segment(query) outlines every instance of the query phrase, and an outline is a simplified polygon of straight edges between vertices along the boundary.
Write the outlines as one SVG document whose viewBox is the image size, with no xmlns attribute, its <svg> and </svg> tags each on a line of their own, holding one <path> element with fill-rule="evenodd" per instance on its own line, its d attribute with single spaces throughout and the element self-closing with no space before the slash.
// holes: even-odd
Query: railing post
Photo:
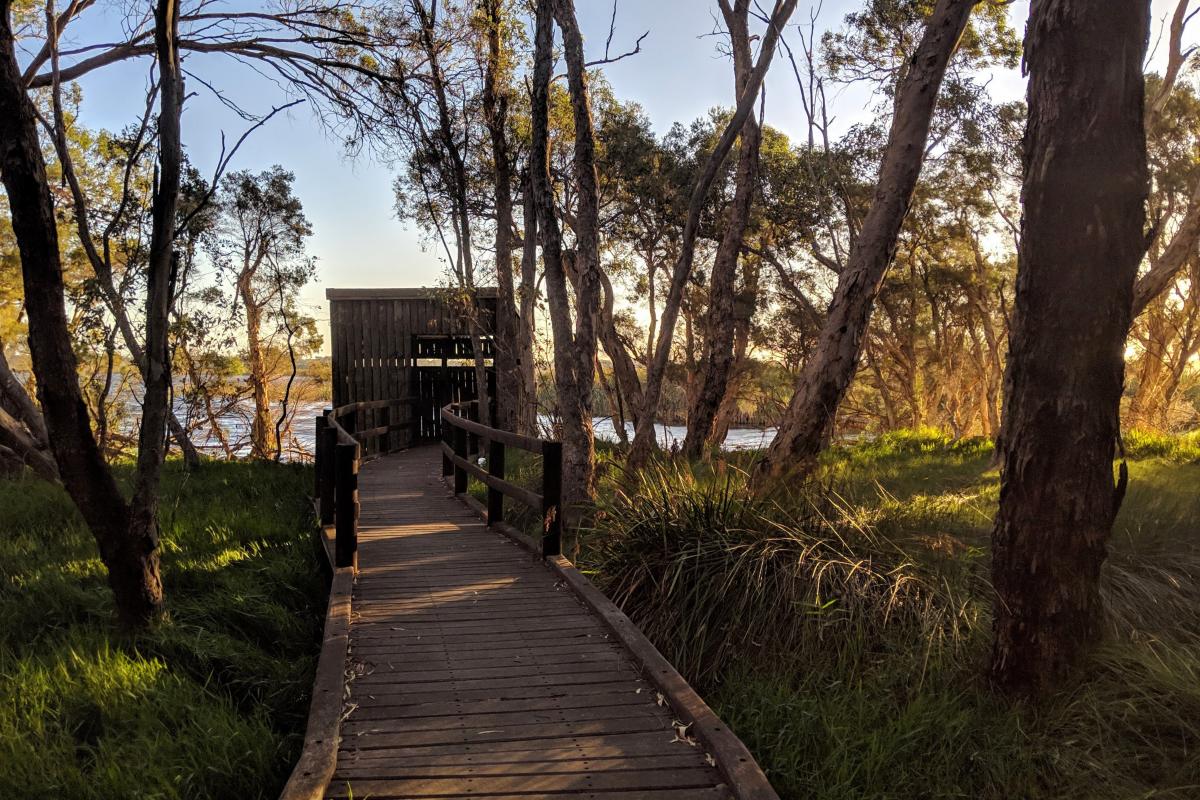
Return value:
<svg viewBox="0 0 1200 800">
<path fill-rule="evenodd" d="M 448 445 L 452 445 L 450 433 L 441 410 L 439 410 L 439 435 L 440 441 Z M 442 453 L 442 473 L 443 477 L 450 476 L 454 470 L 453 462 L 443 448 Z"/>
<path fill-rule="evenodd" d="M 327 418 L 325 427 L 321 433 L 322 439 L 319 446 L 322 453 L 318 468 L 320 521 L 323 526 L 331 524 L 335 521 L 335 492 L 336 478 L 335 451 L 338 441 L 338 430 L 331 423 L 331 418 Z"/>
<path fill-rule="evenodd" d="M 468 435 L 465 429 L 455 426 L 453 430 L 454 442 L 454 452 L 461 458 L 465 459 L 469 458 L 468 449 Z M 468 473 L 463 467 L 456 463 L 454 467 L 454 493 L 459 494 L 467 493 L 468 488 Z"/>
<path fill-rule="evenodd" d="M 562 510 L 562 443 L 554 441 L 544 441 L 542 445 L 543 467 L 543 501 L 542 505 L 543 525 L 542 552 L 543 557 L 557 556 L 561 554 Z"/>
<path fill-rule="evenodd" d="M 313 496 L 319 499 L 321 492 L 321 478 L 323 463 L 324 430 L 328 427 L 328 419 L 322 414 L 315 417 L 314 454 L 314 485 Z"/>
<path fill-rule="evenodd" d="M 480 417 L 478 400 L 465 405 L 467 406 L 465 416 L 472 421 L 478 422 Z M 480 452 L 479 437 L 474 433 L 470 433 L 468 437 L 468 454 L 473 455 Z"/>
<path fill-rule="evenodd" d="M 339 444 L 335 446 L 336 473 L 336 526 L 335 563 L 338 568 L 351 567 L 356 565 L 358 509 L 358 486 L 359 446 L 355 444 Z"/>
<path fill-rule="evenodd" d="M 501 442 L 492 439 L 489 444 L 488 465 L 489 475 L 500 480 L 505 480 L 505 445 Z M 489 486 L 488 491 L 487 522 L 489 526 L 503 522 L 503 503 L 504 495 L 501 491 Z"/>
</svg>

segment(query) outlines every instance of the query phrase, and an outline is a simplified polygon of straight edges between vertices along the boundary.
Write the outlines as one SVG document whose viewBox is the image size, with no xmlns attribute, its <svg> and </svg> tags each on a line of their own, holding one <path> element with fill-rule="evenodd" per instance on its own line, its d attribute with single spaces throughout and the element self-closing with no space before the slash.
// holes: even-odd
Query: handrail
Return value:
<svg viewBox="0 0 1200 800">
<path fill-rule="evenodd" d="M 405 397 L 371 401 L 363 401 L 345 404 L 337 407 L 332 410 L 335 417 L 340 417 L 353 412 L 358 411 L 387 408 L 392 406 L 418 402 L 420 398 L 414 397 Z"/>
<path fill-rule="evenodd" d="M 418 398 L 407 397 L 372 401 L 357 402 L 326 409 L 316 419 L 316 493 L 319 503 L 319 515 L 322 526 L 334 525 L 335 529 L 335 568 L 356 566 L 359 509 L 358 488 L 358 474 L 369 441 L 374 443 L 373 455 L 392 451 L 388 435 L 411 427 L 412 420 L 393 424 L 390 412 L 391 407 L 417 402 Z M 385 412 L 376 421 L 384 424 L 358 431 L 359 413 L 374 410 Z"/>
<path fill-rule="evenodd" d="M 468 401 L 463 403 L 450 403 L 441 409 L 443 440 L 443 477 L 453 474 L 455 494 L 467 493 L 469 477 L 474 477 L 488 487 L 487 524 L 494 527 L 504 521 L 503 498 L 507 496 L 542 514 L 542 531 L 541 550 L 544 558 L 561 555 L 561 528 L 562 442 L 537 438 L 495 429 L 463 415 L 464 407 L 477 410 L 479 401 Z M 505 446 L 541 454 L 543 461 L 542 492 L 536 493 L 505 480 Z M 470 460 L 470 456 L 477 451 L 476 438 L 488 442 L 487 470 Z M 453 432 L 452 442 L 444 441 L 450 437 L 451 428 Z"/>
<path fill-rule="evenodd" d="M 326 409 L 326 415 L 330 417 L 334 426 L 341 432 L 339 436 L 345 443 L 357 442 L 366 447 L 368 442 L 414 426 L 412 419 L 394 423 L 391 419 L 391 407 L 421 402 L 419 397 L 404 397 L 370 401 L 364 401 L 345 404 L 332 409 Z M 367 429 L 360 429 L 360 413 L 373 410 L 384 412 L 375 420 L 384 424 Z M 391 451 L 385 438 L 381 449 L 377 440 L 374 455 Z"/>
<path fill-rule="evenodd" d="M 452 425 L 463 428 L 483 439 L 490 441 L 499 441 L 503 443 L 529 452 L 540 453 L 544 440 L 534 437 L 510 432 L 486 426 L 478 422 L 456 414 Z M 458 405 L 475 406 L 478 401 L 469 401 L 460 404 L 451 403 L 443 409 Z"/>
</svg>

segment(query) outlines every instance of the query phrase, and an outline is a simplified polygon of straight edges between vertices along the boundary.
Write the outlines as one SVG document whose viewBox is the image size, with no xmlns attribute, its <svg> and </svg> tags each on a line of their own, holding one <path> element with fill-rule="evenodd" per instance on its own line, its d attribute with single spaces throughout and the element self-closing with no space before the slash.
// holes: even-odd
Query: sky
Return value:
<svg viewBox="0 0 1200 800">
<path fill-rule="evenodd" d="M 442 282 L 444 268 L 435 249 L 426 247 L 419 233 L 394 218 L 391 168 L 366 156 L 347 158 L 338 140 L 320 128 L 307 106 L 301 105 L 277 116 L 251 136 L 238 152 L 230 168 L 260 170 L 277 163 L 296 173 L 295 190 L 315 231 L 308 250 L 318 259 L 318 279 L 304 290 L 301 300 L 323 322 L 328 316 L 324 295 L 326 287 L 430 286 Z M 613 53 L 625 52 L 644 31 L 641 53 L 603 68 L 618 97 L 641 104 L 659 134 L 676 122 L 689 122 L 715 107 L 732 105 L 732 69 L 713 38 L 717 8 L 715 0 L 618 0 Z M 141 112 L 149 62 L 145 59 L 104 67 L 79 81 L 84 92 L 80 120 L 91 128 L 120 129 Z M 185 147 L 202 173 L 211 174 L 220 150 L 222 133 L 231 142 L 248 126 L 194 79 L 183 119 Z M 280 87 L 249 73 L 246 69 L 219 55 L 190 55 L 184 67 L 218 86 L 250 111 L 264 112 L 287 101 Z M 802 112 L 794 77 L 786 58 L 776 57 L 766 83 L 767 123 L 797 138 L 801 134 Z M 117 39 L 126 4 L 120 0 L 102 0 L 69 28 L 63 47 Z M 576 0 L 589 60 L 602 55 L 612 12 L 611 0 Z M 837 128 L 865 119 L 867 95 L 850 88 L 830 97 Z M 819 12 L 818 29 L 839 27 L 846 12 L 862 7 L 862 0 L 826 0 Z M 1015 71 L 996 75 L 990 87 L 998 98 L 1009 99 L 1023 94 L 1023 81 Z M 1009 14 L 1019 32 L 1028 12 L 1028 0 L 1015 0 Z M 1155 32 L 1167 13 L 1170 0 L 1154 0 Z M 800 4 L 792 22 L 807 22 L 812 5 Z"/>
</svg>

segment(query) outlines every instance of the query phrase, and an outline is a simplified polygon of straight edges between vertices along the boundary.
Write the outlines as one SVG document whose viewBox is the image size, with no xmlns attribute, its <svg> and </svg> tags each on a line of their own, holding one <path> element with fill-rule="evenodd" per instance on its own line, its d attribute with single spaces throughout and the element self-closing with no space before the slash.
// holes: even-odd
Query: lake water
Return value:
<svg viewBox="0 0 1200 800">
<path fill-rule="evenodd" d="M 776 432 L 775 428 L 734 428 L 729 431 L 721 449 L 732 451 L 763 448 L 769 445 Z M 315 440 L 315 427 L 314 418 L 326 407 L 326 403 L 310 403 L 299 406 L 295 420 L 295 435 L 301 446 L 311 453 Z M 666 450 L 681 444 L 686 434 L 686 426 L 658 424 L 656 428 L 657 441 Z M 223 428 L 231 443 L 243 442 L 248 436 L 247 420 L 241 416 L 231 415 L 222 421 Z M 616 430 L 610 417 L 596 417 L 593 421 L 595 435 L 598 440 L 608 442 L 617 442 Z M 197 434 L 197 446 L 203 451 L 216 455 L 222 455 L 218 442 L 213 438 L 206 439 Z M 248 445 L 243 444 L 236 449 L 240 456 L 249 453 Z M 633 437 L 632 423 L 627 423 L 626 428 L 629 439 Z M 549 418 L 542 418 L 543 425 L 549 425 Z M 177 408 L 178 413 L 182 413 L 183 408 Z"/>
<path fill-rule="evenodd" d="M 765 448 L 775 436 L 776 427 L 762 429 L 754 428 L 730 428 L 721 449 L 733 451 Z M 681 444 L 686 435 L 686 426 L 677 425 L 656 424 L 656 437 L 660 446 L 667 450 Z M 617 441 L 616 429 L 611 418 L 605 417 L 593 419 L 595 437 L 599 440 L 609 442 Z M 632 423 L 626 422 L 627 437 L 632 440 L 634 431 Z"/>
</svg>

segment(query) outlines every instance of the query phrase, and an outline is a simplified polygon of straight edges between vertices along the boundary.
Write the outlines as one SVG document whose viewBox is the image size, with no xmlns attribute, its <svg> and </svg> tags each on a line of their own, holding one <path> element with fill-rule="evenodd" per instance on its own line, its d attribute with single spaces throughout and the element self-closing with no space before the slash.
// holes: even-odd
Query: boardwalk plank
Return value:
<svg viewBox="0 0 1200 800">
<path fill-rule="evenodd" d="M 633 771 L 608 771 L 574 774 L 556 774 L 438 778 L 421 778 L 374 780 L 354 780 L 340 789 L 332 788 L 331 797 L 345 796 L 382 798 L 387 797 L 438 797 L 457 792 L 477 796 L 507 793 L 562 792 L 672 788 L 714 788 L 713 771 L 708 769 L 686 768 Z"/>
<path fill-rule="evenodd" d="M 393 706 L 373 704 L 356 710 L 355 714 L 358 719 L 380 718 L 385 716 L 393 718 L 474 715 L 485 715 L 500 712 L 531 712 L 599 707 L 614 707 L 628 705 L 644 705 L 646 698 L 644 693 L 623 691 L 564 697 L 542 697 L 515 699 L 501 698 L 469 702 L 458 701 L 418 703 Z"/>
<path fill-rule="evenodd" d="M 729 800 L 732 796 L 725 787 L 711 787 L 698 789 L 665 789 L 643 790 L 632 792 L 627 790 L 591 792 L 581 792 L 570 790 L 564 792 L 552 791 L 540 791 L 534 794 L 525 793 L 519 794 L 466 794 L 436 795 L 439 800 L 530 800 L 536 798 L 570 800 Z M 419 795 L 386 793 L 369 795 L 367 800 L 422 800 L 430 795 Z M 347 797 L 347 794 L 329 794 L 329 798 Z M 354 794 L 355 798 L 363 795 Z"/>
<path fill-rule="evenodd" d="M 517 726 L 601 721 L 611 719 L 653 719 L 663 728 L 671 723 L 669 715 L 653 706 L 642 703 L 599 706 L 565 709 L 530 710 L 422 717 L 406 716 L 384 713 L 372 718 L 357 717 L 346 722 L 343 727 L 344 733 L 391 731 L 403 733 L 420 731 L 497 729 L 510 730 Z"/>
<path fill-rule="evenodd" d="M 482 763 L 509 760 L 549 760 L 557 758 L 611 758 L 638 755 L 653 755 L 700 751 L 678 740 L 674 732 L 662 731 L 641 732 L 559 737 L 534 741 L 520 740 L 425 746 L 398 746 L 359 747 L 362 737 L 355 737 L 351 740 L 343 740 L 338 762 L 347 757 L 391 757 L 404 764 L 420 764 L 437 763 L 436 759 L 475 759 Z"/>
<path fill-rule="evenodd" d="M 350 686 L 350 697 L 356 705 L 366 698 L 371 701 L 365 705 L 410 705 L 425 702 L 470 702 L 493 699 L 523 699 L 558 696 L 584 697 L 594 694 L 641 689 L 645 692 L 652 693 L 650 685 L 644 681 L 611 680 L 587 684 L 577 684 L 565 687 L 549 687 L 539 684 L 521 684 L 505 688 L 486 687 L 479 689 L 452 689 L 412 691 L 395 691 L 395 687 L 378 687 Z"/>
<path fill-rule="evenodd" d="M 359 570 L 354 589 L 346 698 L 336 772 L 327 797 L 434 798 L 645 800 L 727 800 L 731 795 L 702 749 L 678 737 L 670 709 L 660 705 L 661 696 L 642 675 L 640 665 L 570 588 L 539 560 L 487 528 L 450 496 L 439 480 L 437 450 L 417 449 L 364 463 L 360 476 Z"/>
<path fill-rule="evenodd" d="M 459 761 L 434 765 L 410 765 L 403 768 L 407 777 L 437 777 L 448 778 L 458 776 L 474 777 L 494 775 L 531 775 L 565 773 L 576 774 L 600 771 L 618 771 L 683 768 L 696 766 L 699 760 L 691 753 L 672 755 L 634 756 L 606 759 L 564 759 L 556 761 L 514 761 L 494 763 L 463 763 Z M 393 762 L 386 757 L 348 760 L 345 764 L 339 765 L 337 776 L 344 778 L 374 778 L 393 769 Z"/>
</svg>

